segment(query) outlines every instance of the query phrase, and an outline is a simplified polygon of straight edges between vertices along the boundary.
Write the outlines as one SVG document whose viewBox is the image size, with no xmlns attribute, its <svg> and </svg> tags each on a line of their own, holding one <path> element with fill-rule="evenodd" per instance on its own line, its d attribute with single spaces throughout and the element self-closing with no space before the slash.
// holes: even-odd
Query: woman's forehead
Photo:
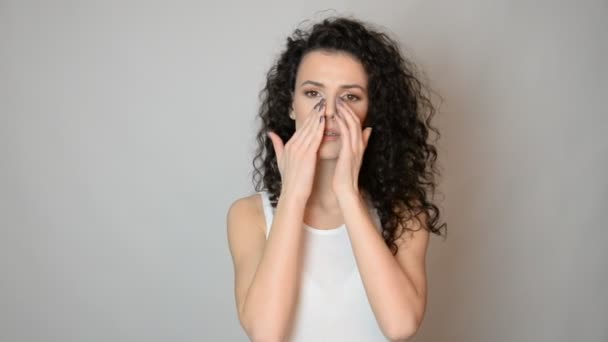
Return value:
<svg viewBox="0 0 608 342">
<path fill-rule="evenodd" d="M 356 58 L 346 53 L 337 52 L 313 51 L 305 55 L 300 64 L 296 79 L 298 86 L 303 82 L 308 80 L 325 84 L 328 86 L 337 85 L 345 83 L 350 83 L 359 84 L 365 87 L 367 80 L 367 76 L 363 66 Z"/>
</svg>

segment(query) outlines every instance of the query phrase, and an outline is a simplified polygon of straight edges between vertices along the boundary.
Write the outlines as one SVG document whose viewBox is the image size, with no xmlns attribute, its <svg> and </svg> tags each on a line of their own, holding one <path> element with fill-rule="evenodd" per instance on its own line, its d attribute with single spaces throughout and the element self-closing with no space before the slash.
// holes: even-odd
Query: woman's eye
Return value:
<svg viewBox="0 0 608 342">
<path fill-rule="evenodd" d="M 306 91 L 304 94 L 309 97 L 316 97 L 318 94 L 318 92 L 316 91 Z"/>
<path fill-rule="evenodd" d="M 359 97 L 355 95 L 351 94 L 348 94 L 345 96 L 347 100 L 351 101 L 355 101 L 359 100 Z"/>
</svg>

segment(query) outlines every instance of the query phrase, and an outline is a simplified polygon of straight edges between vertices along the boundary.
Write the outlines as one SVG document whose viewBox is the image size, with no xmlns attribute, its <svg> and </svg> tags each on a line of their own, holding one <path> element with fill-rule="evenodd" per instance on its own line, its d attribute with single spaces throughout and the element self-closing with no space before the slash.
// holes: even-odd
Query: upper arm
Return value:
<svg viewBox="0 0 608 342">
<path fill-rule="evenodd" d="M 260 211 L 258 207 L 259 202 L 254 196 L 238 199 L 229 208 L 226 219 L 227 223 L 227 237 L 234 268 L 234 289 L 237 311 L 239 320 L 243 325 L 243 306 L 249 287 L 252 282 L 262 255 L 266 240 L 263 215 L 260 215 Z"/>
<path fill-rule="evenodd" d="M 413 217 L 405 223 L 408 229 L 401 234 L 403 227 L 399 226 L 396 236 L 399 236 L 395 241 L 398 247 L 398 251 L 395 257 L 403 271 L 413 283 L 419 298 L 417 310 L 419 320 L 421 320 L 425 310 L 426 302 L 427 285 L 426 276 L 426 256 L 429 239 L 429 232 L 426 227 L 428 215 L 422 211 L 416 218 Z"/>
</svg>

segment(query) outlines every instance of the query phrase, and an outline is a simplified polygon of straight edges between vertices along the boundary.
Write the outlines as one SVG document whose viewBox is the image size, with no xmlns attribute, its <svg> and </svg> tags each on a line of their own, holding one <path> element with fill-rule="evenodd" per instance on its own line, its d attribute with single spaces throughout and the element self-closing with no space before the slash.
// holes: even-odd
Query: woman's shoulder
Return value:
<svg viewBox="0 0 608 342">
<path fill-rule="evenodd" d="M 227 218 L 228 223 L 233 222 L 237 222 L 248 223 L 246 227 L 244 224 L 236 224 L 233 226 L 240 227 L 236 229 L 249 229 L 253 226 L 264 234 L 265 234 L 265 222 L 262 197 L 260 193 L 256 191 L 256 193 L 251 194 L 234 199 L 228 209 Z M 230 230 L 230 223 L 229 228 Z"/>
<path fill-rule="evenodd" d="M 229 212 L 235 212 L 241 215 L 252 216 L 258 216 L 263 215 L 263 201 L 261 192 L 257 192 L 234 199 L 229 208 Z"/>
</svg>

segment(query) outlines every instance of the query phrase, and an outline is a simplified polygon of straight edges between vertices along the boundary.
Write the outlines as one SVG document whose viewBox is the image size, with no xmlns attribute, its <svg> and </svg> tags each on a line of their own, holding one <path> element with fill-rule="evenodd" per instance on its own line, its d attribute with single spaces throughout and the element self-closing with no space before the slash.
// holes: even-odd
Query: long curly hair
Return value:
<svg viewBox="0 0 608 342">
<path fill-rule="evenodd" d="M 436 189 L 435 176 L 440 173 L 436 166 L 437 154 L 436 148 L 428 140 L 430 130 L 441 136 L 430 122 L 436 111 L 430 99 L 430 91 L 419 79 L 415 65 L 400 54 L 399 44 L 385 33 L 373 28 L 370 24 L 351 17 L 340 16 L 327 18 L 315 24 L 308 30 L 297 28 L 287 40 L 286 47 L 266 75 L 266 86 L 258 93 L 261 103 L 258 114 L 262 126 L 256 136 L 258 145 L 253 162 L 253 182 L 256 191 L 267 190 L 272 206 L 276 208 L 281 189 L 281 178 L 273 145 L 266 133 L 270 130 L 278 134 L 286 143 L 295 131 L 295 122 L 289 118 L 298 67 L 305 54 L 317 50 L 347 53 L 354 57 L 363 65 L 368 77 L 368 113 L 363 126 L 374 128 L 364 154 L 358 180 L 359 188 L 375 208 L 381 223 L 383 239 L 394 255 L 399 251 L 395 241 L 407 230 L 415 231 L 406 223 L 412 218 L 416 218 L 423 228 L 438 235 L 447 234 L 447 224 L 439 225 L 439 208 L 430 201 Z M 421 222 L 420 216 L 424 217 L 426 222 Z"/>
</svg>

